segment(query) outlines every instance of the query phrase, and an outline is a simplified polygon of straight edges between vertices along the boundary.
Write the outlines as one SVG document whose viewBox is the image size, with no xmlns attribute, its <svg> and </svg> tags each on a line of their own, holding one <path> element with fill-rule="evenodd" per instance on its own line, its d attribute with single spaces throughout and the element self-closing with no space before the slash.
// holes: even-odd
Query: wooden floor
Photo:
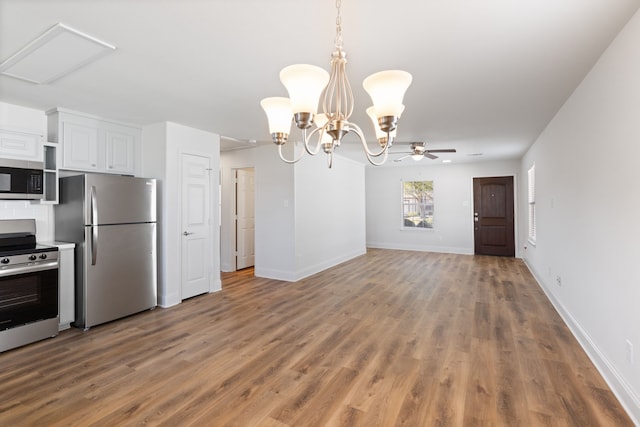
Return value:
<svg viewBox="0 0 640 427">
<path fill-rule="evenodd" d="M 632 426 L 628 417 L 524 266 L 516 259 L 369 249 L 368 254 L 294 284 L 252 277 L 252 270 L 223 276 L 223 292 L 196 297 L 170 309 L 156 309 L 83 332 L 77 329 L 62 332 L 58 337 L 0 354 L 0 426 L 117 425 L 218 426 L 327 426 Z"/>
</svg>

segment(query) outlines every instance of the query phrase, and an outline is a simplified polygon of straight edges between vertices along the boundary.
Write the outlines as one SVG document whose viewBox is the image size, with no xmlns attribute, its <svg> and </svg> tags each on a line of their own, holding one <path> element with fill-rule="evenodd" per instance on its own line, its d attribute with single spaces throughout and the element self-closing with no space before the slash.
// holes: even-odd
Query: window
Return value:
<svg viewBox="0 0 640 427">
<path fill-rule="evenodd" d="M 528 240 L 534 245 L 536 241 L 536 215 L 535 192 L 535 164 L 528 171 L 528 209 L 529 207 L 528 216 Z"/>
<path fill-rule="evenodd" d="M 433 195 L 433 181 L 402 181 L 402 202 L 403 222 L 402 227 L 409 229 L 429 229 L 433 228 L 433 214 L 434 210 Z"/>
</svg>

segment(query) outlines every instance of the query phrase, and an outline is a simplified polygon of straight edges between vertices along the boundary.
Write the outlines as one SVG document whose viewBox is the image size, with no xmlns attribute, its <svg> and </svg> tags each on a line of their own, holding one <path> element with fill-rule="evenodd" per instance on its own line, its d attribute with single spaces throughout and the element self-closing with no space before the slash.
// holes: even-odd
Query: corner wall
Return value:
<svg viewBox="0 0 640 427">
<path fill-rule="evenodd" d="M 232 259 L 234 255 L 234 169 L 252 167 L 255 171 L 255 275 L 280 280 L 295 281 L 365 253 L 364 166 L 348 159 L 337 157 L 331 170 L 327 168 L 325 156 L 307 157 L 294 165 L 286 164 L 279 159 L 276 148 L 271 144 L 263 146 L 221 153 L 222 191 L 222 257 L 221 262 L 223 271 L 230 271 L 235 264 Z"/>
<path fill-rule="evenodd" d="M 296 280 L 306 277 L 366 253 L 365 177 L 365 165 L 346 158 L 335 155 L 332 168 L 327 167 L 326 155 L 320 154 L 315 157 L 308 156 L 295 165 L 295 217 L 296 267 L 295 274 Z"/>
<path fill-rule="evenodd" d="M 171 122 L 162 122 L 143 127 L 142 148 L 144 161 L 142 167 L 144 176 L 158 178 L 158 217 L 159 223 L 158 244 L 158 304 L 164 308 L 181 303 L 181 270 L 180 266 L 181 254 L 181 221 L 180 196 L 181 170 L 180 161 L 183 153 L 204 156 L 210 158 L 212 167 L 211 176 L 211 236 L 212 248 L 210 293 L 221 289 L 220 269 L 219 234 L 218 198 L 219 190 L 218 182 L 219 172 L 219 135 Z"/>
<path fill-rule="evenodd" d="M 522 160 L 521 173 L 525 178 L 528 170 L 535 163 L 536 179 L 537 240 L 535 246 L 529 245 L 523 257 L 540 284 L 636 423 L 640 425 L 640 277 L 638 240 L 640 236 L 640 201 L 636 187 L 640 179 L 640 57 L 640 12 L 633 17 L 560 110 Z M 519 184 L 521 222 L 520 235 L 527 237 L 527 187 L 526 178 Z M 632 344 L 635 353 L 631 362 L 627 341 Z"/>
<path fill-rule="evenodd" d="M 221 152 L 222 212 L 221 235 L 221 263 L 223 271 L 232 271 L 235 267 L 235 227 L 235 184 L 234 169 L 253 167 L 255 172 L 255 267 L 254 271 L 256 276 L 285 280 L 291 280 L 291 274 L 295 269 L 295 227 L 293 167 L 279 160 L 277 153 L 272 144 L 255 148 Z"/>
</svg>

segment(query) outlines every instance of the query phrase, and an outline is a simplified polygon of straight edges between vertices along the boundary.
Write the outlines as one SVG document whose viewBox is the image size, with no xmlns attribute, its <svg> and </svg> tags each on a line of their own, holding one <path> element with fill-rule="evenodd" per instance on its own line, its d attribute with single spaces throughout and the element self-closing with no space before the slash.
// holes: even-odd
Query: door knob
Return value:
<svg viewBox="0 0 640 427">
<path fill-rule="evenodd" d="M 184 236 L 188 236 L 189 235 L 194 234 L 194 232 L 190 232 L 184 231 L 183 234 Z"/>
</svg>

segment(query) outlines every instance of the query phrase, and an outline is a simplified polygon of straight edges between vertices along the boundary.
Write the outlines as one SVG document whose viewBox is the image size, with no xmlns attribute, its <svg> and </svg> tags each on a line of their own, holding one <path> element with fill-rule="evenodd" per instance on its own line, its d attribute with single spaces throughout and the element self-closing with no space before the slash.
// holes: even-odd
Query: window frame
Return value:
<svg viewBox="0 0 640 427">
<path fill-rule="evenodd" d="M 408 230 L 424 232 L 425 231 L 433 231 L 435 227 L 435 188 L 433 179 L 423 179 L 417 180 L 401 180 L 400 185 L 400 230 Z M 405 226 L 405 216 L 407 201 L 406 203 L 405 190 L 405 183 L 409 183 L 411 182 L 430 183 L 431 189 L 431 206 L 430 215 L 420 216 L 421 221 L 431 220 L 430 222 L 431 226 Z M 419 205 L 419 202 L 415 202 L 416 206 Z"/>
<path fill-rule="evenodd" d="M 535 163 L 528 169 L 528 182 L 527 186 L 528 190 L 528 242 L 534 246 L 536 245 L 537 233 L 537 223 L 536 200 L 536 191 L 535 168 Z"/>
</svg>

